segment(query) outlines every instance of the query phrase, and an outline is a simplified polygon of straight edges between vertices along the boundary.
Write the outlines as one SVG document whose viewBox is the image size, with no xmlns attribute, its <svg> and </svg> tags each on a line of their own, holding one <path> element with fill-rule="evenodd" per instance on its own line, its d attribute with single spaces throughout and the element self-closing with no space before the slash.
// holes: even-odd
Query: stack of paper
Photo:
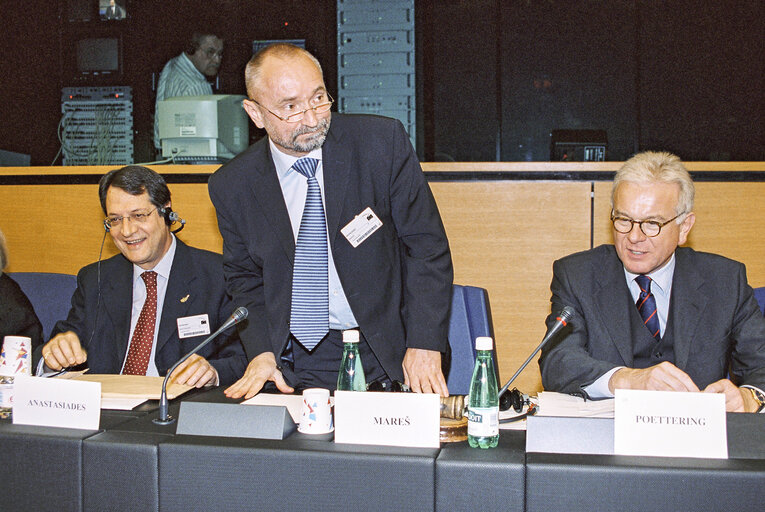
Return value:
<svg viewBox="0 0 765 512">
<path fill-rule="evenodd" d="M 579 417 L 614 418 L 614 399 L 592 400 L 585 400 L 579 397 L 555 392 L 544 392 L 539 393 L 538 397 L 539 409 L 537 413 L 538 416 Z"/>
</svg>

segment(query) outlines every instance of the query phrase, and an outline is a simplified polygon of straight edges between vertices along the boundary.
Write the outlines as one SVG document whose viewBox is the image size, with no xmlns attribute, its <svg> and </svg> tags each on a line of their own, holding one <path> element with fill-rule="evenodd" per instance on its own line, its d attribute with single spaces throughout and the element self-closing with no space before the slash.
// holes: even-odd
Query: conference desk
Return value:
<svg viewBox="0 0 765 512">
<path fill-rule="evenodd" d="M 156 416 L 155 403 L 127 412 L 103 411 L 100 431 L 84 431 L 13 425 L 6 420 L 0 421 L 0 447 L 4 469 L 0 484 L 0 510 L 112 511 L 281 510 L 497 510 L 511 511 L 562 510 L 762 510 L 765 496 L 765 415 L 728 415 L 730 460 L 526 453 L 524 431 L 501 431 L 499 446 L 493 450 L 474 450 L 464 443 L 444 444 L 437 450 L 336 444 L 328 439 L 319 439 L 296 432 L 283 441 L 254 439 L 175 435 L 175 425 L 159 426 L 150 421 Z M 195 401 L 231 402 L 217 389 L 188 398 Z M 173 403 L 170 414 L 178 414 L 179 403 Z"/>
</svg>

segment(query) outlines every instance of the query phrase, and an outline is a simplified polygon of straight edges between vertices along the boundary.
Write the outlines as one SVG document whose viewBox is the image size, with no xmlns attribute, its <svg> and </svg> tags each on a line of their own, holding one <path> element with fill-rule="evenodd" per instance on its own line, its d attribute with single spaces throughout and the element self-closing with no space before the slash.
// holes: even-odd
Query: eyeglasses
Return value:
<svg viewBox="0 0 765 512">
<path fill-rule="evenodd" d="M 685 211 L 664 222 L 648 220 L 639 221 L 620 216 L 616 216 L 612 210 L 610 218 L 616 231 L 623 234 L 626 234 L 631 232 L 635 224 L 639 224 L 641 232 L 648 237 L 655 237 L 659 235 L 663 227 L 685 214 Z"/>
<path fill-rule="evenodd" d="M 208 58 L 211 59 L 215 57 L 222 59 L 223 55 L 223 50 L 217 50 L 214 48 L 206 48 L 208 49 L 203 49 L 203 51 Z"/>
<path fill-rule="evenodd" d="M 292 123 L 296 123 L 302 121 L 307 111 L 314 111 L 314 113 L 319 114 L 329 111 L 334 101 L 332 97 L 327 93 L 322 92 L 314 97 L 309 103 L 318 103 L 313 106 L 298 112 L 293 113 L 285 116 L 279 115 L 253 99 L 251 101 L 262 107 L 279 119 L 285 122 Z"/>
<path fill-rule="evenodd" d="M 139 212 L 133 213 L 127 216 L 121 217 L 114 216 L 108 217 L 104 220 L 104 224 L 111 228 L 113 228 L 121 225 L 124 219 L 129 219 L 132 223 L 142 224 L 148 221 L 148 217 L 155 211 L 157 211 L 157 208 L 155 208 L 146 212 Z"/>
</svg>

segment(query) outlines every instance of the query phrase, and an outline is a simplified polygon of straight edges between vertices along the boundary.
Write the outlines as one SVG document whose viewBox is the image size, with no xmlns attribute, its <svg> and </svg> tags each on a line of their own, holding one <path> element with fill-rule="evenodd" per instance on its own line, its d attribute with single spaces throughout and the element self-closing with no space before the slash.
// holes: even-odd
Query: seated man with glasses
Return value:
<svg viewBox="0 0 765 512">
<path fill-rule="evenodd" d="M 677 156 L 661 152 L 644 152 L 631 157 L 616 174 L 611 195 L 614 245 L 604 245 L 554 262 L 551 289 L 552 314 L 546 319 L 549 326 L 563 307 L 570 306 L 578 313 L 560 337 L 543 348 L 539 361 L 544 389 L 595 398 L 614 396 L 614 389 L 635 389 L 725 393 L 727 411 L 762 411 L 765 385 L 765 322 L 747 282 L 744 265 L 720 256 L 678 246 L 685 243 L 695 220 L 693 211 L 694 183 Z"/>
<path fill-rule="evenodd" d="M 170 192 L 164 179 L 152 170 L 139 166 L 128 166 L 109 172 L 101 178 L 99 185 L 100 202 L 106 217 L 103 224 L 121 254 L 89 265 L 80 270 L 69 316 L 55 325 L 52 339 L 40 349 L 47 369 L 56 371 L 85 363 L 91 373 L 164 376 L 170 367 L 223 323 L 236 308 L 225 293 L 221 255 L 187 246 L 174 235 L 185 224 L 171 208 Z M 244 352 L 236 331 L 221 335 L 175 370 L 173 381 L 199 387 L 207 385 L 229 384 L 241 376 L 246 366 Z M 180 221 L 180 227 L 171 232 L 172 225 Z"/>
</svg>

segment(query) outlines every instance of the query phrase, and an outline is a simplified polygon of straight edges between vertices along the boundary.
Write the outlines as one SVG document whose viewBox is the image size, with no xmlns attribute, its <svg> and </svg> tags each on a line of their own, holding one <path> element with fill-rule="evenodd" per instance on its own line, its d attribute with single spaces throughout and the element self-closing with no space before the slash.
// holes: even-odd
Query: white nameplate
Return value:
<svg viewBox="0 0 765 512">
<path fill-rule="evenodd" d="M 440 447 L 440 400 L 437 394 L 379 392 L 363 392 L 335 391 L 335 442 L 357 444 L 436 448 Z"/>
<path fill-rule="evenodd" d="M 708 458 L 728 458 L 725 405 L 725 398 L 723 394 L 714 393 L 629 390 L 616 390 L 615 397 L 614 453 L 618 455 L 635 455 Z"/>
<path fill-rule="evenodd" d="M 179 337 L 181 339 L 198 336 L 211 334 L 208 314 L 199 314 L 199 315 L 177 318 L 177 322 Z"/>
<path fill-rule="evenodd" d="M 382 222 L 370 207 L 368 207 L 341 229 L 341 232 L 355 249 L 357 247 L 372 234 L 382 226 Z"/>
<path fill-rule="evenodd" d="M 94 430 L 99 430 L 101 396 L 101 383 L 36 377 L 16 377 L 14 384 L 13 424 L 19 424 Z"/>
</svg>

